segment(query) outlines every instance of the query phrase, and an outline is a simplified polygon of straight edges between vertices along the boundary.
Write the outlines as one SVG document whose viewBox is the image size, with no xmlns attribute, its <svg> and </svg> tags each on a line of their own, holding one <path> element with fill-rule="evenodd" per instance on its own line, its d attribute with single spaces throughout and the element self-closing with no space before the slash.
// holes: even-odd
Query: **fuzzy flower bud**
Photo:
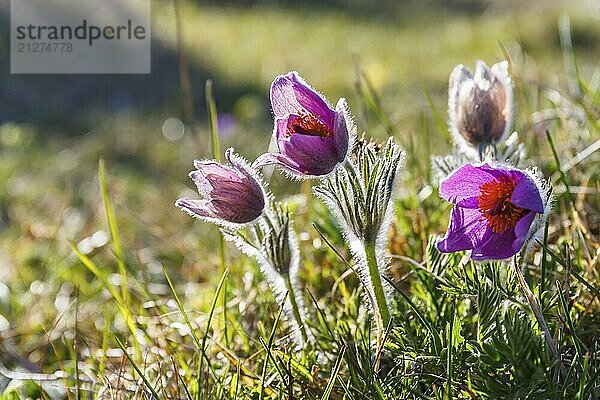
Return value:
<svg viewBox="0 0 600 400">
<path fill-rule="evenodd" d="M 508 72 L 508 63 L 505 61 L 495 64 L 489 69 L 483 61 L 477 61 L 474 75 L 463 65 L 456 66 L 449 77 L 449 90 L 448 109 L 450 129 L 457 143 L 465 143 L 481 151 L 488 145 L 496 144 L 504 138 L 512 125 L 513 111 L 513 103 L 512 84 Z"/>
<path fill-rule="evenodd" d="M 389 300 L 389 287 L 382 282 L 381 276 L 386 274 L 388 263 L 387 247 L 388 243 L 388 232 L 392 218 L 394 198 L 397 192 L 397 182 L 405 154 L 390 138 L 383 147 L 364 143 L 357 147 L 356 152 L 335 174 L 313 189 L 315 195 L 323 200 L 337 220 L 357 264 L 357 273 L 366 290 L 366 295 L 372 309 L 377 329 L 378 347 L 381 342 L 383 331 L 390 321 Z"/>
<path fill-rule="evenodd" d="M 230 165 L 223 165 L 213 160 L 207 161 L 194 161 L 196 170 L 190 172 L 189 176 L 195 184 L 199 193 L 202 198 L 198 200 L 186 198 L 181 198 L 176 201 L 176 206 L 194 217 L 220 225 L 227 224 L 244 224 L 255 220 L 262 214 L 267 196 L 260 179 L 247 163 L 230 148 L 226 152 L 225 156 Z"/>
</svg>

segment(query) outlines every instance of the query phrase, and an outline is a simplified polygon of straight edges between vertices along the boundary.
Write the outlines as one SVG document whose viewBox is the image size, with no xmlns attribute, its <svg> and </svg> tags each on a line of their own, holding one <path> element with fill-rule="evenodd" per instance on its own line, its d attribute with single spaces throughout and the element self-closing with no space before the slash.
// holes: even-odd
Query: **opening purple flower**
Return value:
<svg viewBox="0 0 600 400">
<path fill-rule="evenodd" d="M 350 117 L 346 99 L 340 98 L 334 110 L 325 99 L 311 87 L 295 71 L 276 77 L 271 86 L 271 103 L 275 118 L 273 134 L 277 144 L 279 152 L 262 154 L 255 162 L 253 166 L 260 167 L 271 164 L 276 164 L 298 177 L 324 176 L 332 172 L 338 164 L 343 162 L 347 156 L 351 141 L 355 134 L 355 128 Z"/>
<path fill-rule="evenodd" d="M 449 77 L 449 89 L 448 110 L 451 130 L 456 140 L 464 139 L 471 146 L 478 146 L 497 143 L 506 135 L 512 123 L 513 104 L 511 79 L 508 74 L 508 63 L 505 61 L 495 64 L 489 69 L 483 61 L 477 61 L 474 76 L 469 69 L 462 65 L 456 66 Z"/>
<path fill-rule="evenodd" d="M 540 187 L 528 173 L 507 166 L 480 164 L 467 164 L 455 171 L 440 184 L 440 196 L 455 205 L 452 212 L 448 230 L 445 237 L 438 244 L 438 249 L 442 252 L 454 252 L 464 250 L 472 250 L 471 258 L 475 260 L 505 259 L 513 256 L 520 250 L 527 239 L 536 214 L 544 214 L 546 207 Z"/>
<path fill-rule="evenodd" d="M 181 198 L 176 201 L 175 205 L 190 215 L 203 220 L 221 225 L 225 223 L 242 224 L 250 222 L 259 217 L 264 210 L 266 194 L 260 181 L 250 166 L 230 148 L 226 151 L 225 156 L 231 166 L 221 164 L 213 160 L 207 161 L 194 161 L 195 170 L 190 172 L 189 176 L 195 184 L 202 199 L 198 200 L 186 198 Z"/>
</svg>

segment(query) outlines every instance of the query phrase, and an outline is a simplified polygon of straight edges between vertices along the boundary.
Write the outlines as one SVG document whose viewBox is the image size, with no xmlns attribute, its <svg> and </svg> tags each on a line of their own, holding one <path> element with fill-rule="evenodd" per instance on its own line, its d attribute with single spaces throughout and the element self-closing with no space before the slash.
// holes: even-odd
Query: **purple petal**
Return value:
<svg viewBox="0 0 600 400">
<path fill-rule="evenodd" d="M 277 165 L 293 173 L 300 175 L 305 175 L 304 171 L 295 163 L 284 155 L 280 153 L 266 153 L 261 155 L 254 161 L 253 166 L 255 168 L 260 168 L 264 166 L 271 165 Z"/>
<path fill-rule="evenodd" d="M 200 169 L 189 172 L 189 176 L 196 185 L 199 193 L 206 196 L 213 191 L 214 187 L 221 187 L 230 184 L 243 186 L 247 184 L 260 191 L 260 189 L 252 177 L 251 177 L 244 171 L 241 172 L 221 164 L 210 161 L 205 162 L 196 162 L 196 167 Z"/>
<path fill-rule="evenodd" d="M 253 164 L 257 167 L 269 164 L 277 164 L 295 173 L 302 175 L 320 176 L 328 174 L 333 170 L 337 163 L 343 160 L 339 156 L 335 147 L 335 139 L 331 137 L 324 137 L 308 135 L 297 133 L 290 135 L 288 133 L 288 128 L 296 124 L 299 116 L 292 114 L 284 118 L 275 119 L 275 134 L 280 155 L 271 154 L 262 156 Z"/>
<path fill-rule="evenodd" d="M 203 161 L 195 160 L 194 163 L 195 168 L 205 177 L 209 175 L 217 176 L 229 180 L 236 180 L 240 178 L 236 171 L 232 168 L 226 166 L 215 161 Z"/>
<path fill-rule="evenodd" d="M 452 211 L 451 217 L 446 235 L 436 246 L 442 252 L 453 252 L 472 249 L 480 245 L 489 235 L 486 219 L 481 214 L 478 210 L 459 207 L 455 206 Z"/>
<path fill-rule="evenodd" d="M 347 103 L 345 99 L 341 98 L 336 105 L 334 126 L 333 131 L 334 144 L 339 162 L 343 161 L 346 157 L 349 147 L 349 140 L 350 136 L 349 129 L 350 118 Z"/>
<path fill-rule="evenodd" d="M 252 181 L 241 181 L 239 182 L 228 182 L 216 185 L 210 194 L 211 199 L 225 202 L 229 202 L 239 207 L 257 209 L 262 209 L 264 204 L 262 192 L 258 186 L 252 185 Z"/>
<path fill-rule="evenodd" d="M 517 169 L 512 168 L 503 166 L 496 166 L 492 167 L 487 163 L 485 163 L 478 167 L 479 168 L 488 173 L 498 180 L 504 178 L 509 179 L 513 179 L 516 181 L 520 181 L 525 174 L 521 171 Z"/>
<path fill-rule="evenodd" d="M 187 198 L 181 198 L 176 201 L 175 205 L 182 210 L 186 212 L 190 215 L 194 217 L 207 218 L 217 218 L 217 217 L 212 208 L 209 201 L 205 200 L 195 200 Z"/>
<path fill-rule="evenodd" d="M 534 219 L 537 213 L 533 212 L 530 212 L 520 219 L 517 223 L 514 229 L 515 236 L 515 240 L 512 244 L 512 247 L 515 252 L 518 252 L 521 248 L 527 237 L 529 230 Z"/>
<path fill-rule="evenodd" d="M 280 163 L 279 158 L 282 155 L 279 153 L 264 153 L 257 157 L 252 164 L 252 167 L 258 170 L 259 169 L 266 166 Z"/>
<path fill-rule="evenodd" d="M 184 199 L 179 199 L 176 203 L 177 206 L 194 216 L 210 218 L 216 218 L 235 223 L 244 223 L 252 221 L 257 218 L 261 214 L 264 207 L 264 199 L 261 192 L 256 192 L 253 187 L 249 186 L 244 182 L 229 182 L 229 183 L 216 186 L 211 192 L 209 197 L 200 200 Z"/>
<path fill-rule="evenodd" d="M 489 182 L 495 178 L 491 171 L 483 168 L 483 166 L 478 167 L 468 164 L 455 171 L 440 183 L 440 196 L 447 201 L 456 204 L 466 199 L 478 197 L 480 193 L 480 187 L 485 183 Z"/>
<path fill-rule="evenodd" d="M 472 198 L 465 199 L 456 204 L 459 207 L 472 209 L 476 209 L 479 208 L 479 202 L 478 197 L 470 197 Z"/>
<path fill-rule="evenodd" d="M 276 77 L 271 86 L 271 104 L 276 118 L 283 118 L 289 114 L 300 114 L 305 111 L 316 116 L 330 127 L 331 127 L 334 117 L 334 112 L 329 106 L 324 98 L 313 89 L 294 71 L 287 74 Z"/>
<path fill-rule="evenodd" d="M 259 217 L 264 206 L 264 202 L 260 205 L 250 202 L 246 203 L 241 199 L 229 198 L 223 197 L 223 198 L 211 200 L 211 205 L 215 210 L 215 214 L 221 219 L 231 222 L 241 224 L 247 223 L 252 221 Z"/>
<path fill-rule="evenodd" d="M 327 137 L 323 139 L 317 136 L 300 135 L 296 134 L 291 136 L 288 140 L 280 141 L 280 152 L 287 158 L 291 160 L 303 170 L 305 175 L 325 175 L 331 172 L 339 162 L 333 138 Z"/>
<path fill-rule="evenodd" d="M 198 170 L 193 170 L 188 175 L 196 186 L 199 193 L 203 196 L 208 196 L 212 190 L 212 186 L 209 180 Z"/>
<path fill-rule="evenodd" d="M 533 180 L 526 175 L 524 175 L 516 186 L 511 197 L 510 201 L 515 205 L 522 208 L 534 211 L 538 213 L 544 213 L 544 207 L 539 190 Z"/>
<path fill-rule="evenodd" d="M 295 118 L 298 116 L 294 114 L 290 114 L 292 115 L 288 115 L 284 118 L 278 118 L 275 120 L 274 131 L 274 135 L 277 141 L 278 146 L 279 144 L 279 140 L 285 138 L 289 136 L 287 132 L 289 123 L 290 117 Z"/>
<path fill-rule="evenodd" d="M 504 259 L 512 257 L 518 250 L 513 250 L 513 244 L 516 239 L 514 229 L 510 229 L 501 234 L 491 232 L 486 241 L 472 251 L 471 258 L 474 260 L 487 260 Z"/>
<path fill-rule="evenodd" d="M 514 229 L 510 229 L 501 234 L 492 234 L 487 242 L 481 245 L 478 249 L 474 249 L 471 257 L 475 260 L 498 259 L 505 259 L 514 256 L 523 246 L 532 223 L 536 215 L 536 212 L 530 212 L 520 219 L 517 223 Z"/>
</svg>

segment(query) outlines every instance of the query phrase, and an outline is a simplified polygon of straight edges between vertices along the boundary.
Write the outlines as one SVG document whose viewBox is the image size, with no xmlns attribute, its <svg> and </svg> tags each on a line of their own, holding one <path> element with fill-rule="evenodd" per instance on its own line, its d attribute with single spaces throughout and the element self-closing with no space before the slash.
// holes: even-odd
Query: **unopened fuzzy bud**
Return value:
<svg viewBox="0 0 600 400">
<path fill-rule="evenodd" d="M 483 61 L 478 61 L 473 75 L 469 69 L 462 65 L 456 66 L 449 77 L 449 91 L 448 108 L 450 129 L 458 143 L 464 142 L 473 147 L 481 149 L 488 145 L 494 145 L 503 139 L 512 125 L 513 111 L 513 103 L 512 84 L 508 72 L 508 63 L 505 61 L 495 64 L 490 69 Z"/>
</svg>

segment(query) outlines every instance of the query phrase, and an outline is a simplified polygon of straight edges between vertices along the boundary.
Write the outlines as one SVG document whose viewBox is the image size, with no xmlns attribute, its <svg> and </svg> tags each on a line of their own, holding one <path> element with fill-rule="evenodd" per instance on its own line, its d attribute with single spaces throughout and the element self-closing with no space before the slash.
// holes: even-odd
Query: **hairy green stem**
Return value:
<svg viewBox="0 0 600 400">
<path fill-rule="evenodd" d="M 536 298 L 525 279 L 520 267 L 515 258 L 512 263 L 513 268 L 518 280 L 520 286 L 530 307 L 533 312 L 538 324 L 542 330 L 548 346 L 548 350 L 552 358 L 556 360 L 560 368 L 562 374 L 565 375 L 566 371 L 564 366 L 561 361 L 557 345 L 553 338 Z"/>
<path fill-rule="evenodd" d="M 299 310 L 296 299 L 296 294 L 290 278 L 289 274 L 284 274 L 284 278 L 286 286 L 288 293 L 288 298 L 292 306 L 293 316 L 300 330 L 304 343 L 308 343 L 308 337 L 306 331 L 306 329 Z"/>
<path fill-rule="evenodd" d="M 376 317 L 380 318 L 381 326 L 377 328 L 379 329 L 383 335 L 383 330 L 389 324 L 390 318 L 390 311 L 387 303 L 380 273 L 377 261 L 376 251 L 376 247 L 375 243 L 367 242 L 364 246 L 365 248 L 366 258 L 373 294 L 370 298 L 375 299 L 376 304 L 373 304 L 373 307 L 378 314 Z"/>
</svg>

